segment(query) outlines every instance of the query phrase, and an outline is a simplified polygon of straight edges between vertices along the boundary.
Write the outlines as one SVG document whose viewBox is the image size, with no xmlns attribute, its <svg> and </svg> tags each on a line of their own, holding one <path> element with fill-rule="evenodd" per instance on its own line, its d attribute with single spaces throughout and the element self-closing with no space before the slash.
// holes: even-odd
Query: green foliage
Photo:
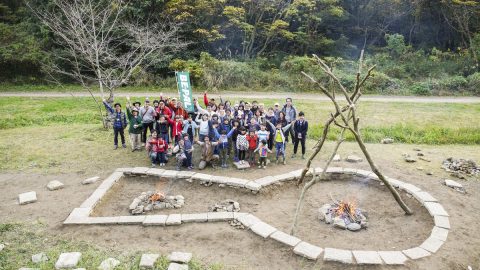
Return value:
<svg viewBox="0 0 480 270">
<path fill-rule="evenodd" d="M 468 90 L 472 93 L 476 95 L 480 95 L 480 72 L 478 72 L 468 76 Z"/>
<path fill-rule="evenodd" d="M 386 34 L 385 37 L 387 44 L 386 48 L 390 53 L 390 55 L 394 58 L 398 58 L 409 51 L 412 47 L 406 46 L 405 41 L 403 35 L 399 34 L 395 34 L 389 35 L 391 34 Z"/>
<path fill-rule="evenodd" d="M 419 83 L 415 83 L 410 87 L 410 91 L 415 95 L 425 96 L 433 94 L 432 93 L 432 88 L 431 83 L 425 82 L 417 82 Z"/>
</svg>

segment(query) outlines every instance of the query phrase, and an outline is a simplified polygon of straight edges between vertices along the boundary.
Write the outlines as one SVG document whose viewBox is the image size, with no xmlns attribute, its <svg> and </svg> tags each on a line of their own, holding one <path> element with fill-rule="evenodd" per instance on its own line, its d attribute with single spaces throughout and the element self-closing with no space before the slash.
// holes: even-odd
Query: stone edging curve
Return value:
<svg viewBox="0 0 480 270">
<path fill-rule="evenodd" d="M 63 224 L 68 225 L 125 225 L 132 224 L 148 226 L 168 226 L 194 222 L 209 222 L 237 220 L 256 234 L 264 238 L 271 238 L 292 248 L 294 253 L 309 259 L 318 260 L 323 252 L 323 261 L 335 261 L 350 264 L 383 264 L 394 265 L 403 264 L 409 259 L 414 260 L 429 256 L 438 251 L 446 240 L 450 229 L 449 216 L 441 204 L 430 194 L 411 184 L 387 177 L 388 181 L 394 186 L 410 194 L 424 206 L 433 218 L 435 224 L 429 237 L 420 246 L 400 251 L 379 251 L 345 250 L 326 247 L 322 248 L 309 243 L 283 232 L 264 222 L 250 213 L 228 212 L 215 212 L 184 214 L 154 215 L 95 217 L 89 217 L 94 208 L 113 185 L 124 175 L 147 175 L 163 177 L 173 179 L 181 179 L 215 183 L 237 188 L 244 188 L 254 193 L 258 193 L 262 188 L 280 182 L 295 180 L 300 177 L 302 169 L 275 176 L 268 176 L 254 180 L 249 180 L 211 175 L 189 171 L 181 171 L 167 170 L 155 168 L 136 167 L 134 168 L 119 168 L 101 183 L 99 187 L 77 208 L 73 210 Z M 378 178 L 373 172 L 359 169 L 336 167 L 327 168 L 327 173 L 336 174 L 348 174 L 378 180 Z M 318 174 L 322 172 L 322 168 L 316 168 L 314 173 Z M 312 175 L 313 169 L 307 174 Z"/>
</svg>

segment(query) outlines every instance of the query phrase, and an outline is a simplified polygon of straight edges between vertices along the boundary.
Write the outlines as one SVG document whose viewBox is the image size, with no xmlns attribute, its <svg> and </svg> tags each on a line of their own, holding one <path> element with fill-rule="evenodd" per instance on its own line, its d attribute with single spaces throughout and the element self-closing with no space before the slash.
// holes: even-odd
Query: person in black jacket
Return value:
<svg viewBox="0 0 480 270">
<path fill-rule="evenodd" d="M 296 155 L 297 151 L 299 142 L 301 143 L 302 151 L 302 159 L 304 159 L 305 151 L 305 143 L 308 130 L 308 121 L 305 120 L 304 112 L 300 112 L 298 115 L 299 117 L 296 122 L 295 122 L 293 127 L 294 137 L 294 153 L 292 156 L 293 159 Z"/>
</svg>

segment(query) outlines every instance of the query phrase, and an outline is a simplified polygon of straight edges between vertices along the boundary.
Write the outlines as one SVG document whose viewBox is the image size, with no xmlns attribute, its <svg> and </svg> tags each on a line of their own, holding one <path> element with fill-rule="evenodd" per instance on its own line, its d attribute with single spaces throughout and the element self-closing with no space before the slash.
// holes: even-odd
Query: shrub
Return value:
<svg viewBox="0 0 480 270">
<path fill-rule="evenodd" d="M 414 83 L 410 88 L 410 92 L 415 95 L 420 95 L 422 96 L 431 95 L 432 91 L 432 87 L 431 83 L 423 82 L 419 82 L 421 83 Z"/>
<path fill-rule="evenodd" d="M 476 95 L 480 95 L 480 72 L 477 72 L 473 74 L 467 77 L 467 90 L 473 94 Z"/>
</svg>

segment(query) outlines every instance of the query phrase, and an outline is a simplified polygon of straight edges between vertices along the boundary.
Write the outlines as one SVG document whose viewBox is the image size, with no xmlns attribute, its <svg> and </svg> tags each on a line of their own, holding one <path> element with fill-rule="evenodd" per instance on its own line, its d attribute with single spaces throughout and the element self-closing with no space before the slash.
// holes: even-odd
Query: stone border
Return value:
<svg viewBox="0 0 480 270">
<path fill-rule="evenodd" d="M 429 256 L 438 251 L 447 239 L 450 228 L 449 216 L 441 204 L 430 194 L 411 184 L 387 177 L 387 181 L 395 187 L 410 194 L 425 207 L 434 220 L 434 226 L 430 236 L 420 246 L 400 251 L 379 251 L 345 250 L 326 247 L 325 249 L 303 241 L 298 238 L 278 230 L 274 227 L 262 221 L 250 213 L 236 212 L 214 212 L 183 214 L 124 216 L 100 217 L 89 217 L 94 208 L 113 185 L 124 175 L 141 175 L 156 176 L 174 179 L 183 179 L 189 182 L 196 181 L 226 185 L 235 188 L 243 188 L 255 194 L 265 187 L 278 183 L 298 179 L 302 173 L 302 169 L 279 175 L 269 176 L 254 180 L 249 180 L 204 174 L 188 171 L 179 171 L 142 167 L 133 168 L 119 168 L 106 179 L 99 186 L 81 206 L 73 210 L 63 224 L 68 225 L 121 225 L 168 226 L 179 225 L 183 223 L 222 222 L 236 220 L 261 237 L 275 240 L 291 248 L 295 254 L 313 260 L 319 259 L 323 253 L 323 260 L 340 262 L 348 264 L 375 264 L 402 265 L 409 259 L 414 260 Z M 332 167 L 326 171 L 331 174 L 345 174 L 368 178 L 374 180 L 380 180 L 373 172 L 359 169 Z M 324 170 L 316 168 L 314 173 L 319 174 Z M 310 170 L 306 175 L 312 175 L 314 170 Z"/>
</svg>

